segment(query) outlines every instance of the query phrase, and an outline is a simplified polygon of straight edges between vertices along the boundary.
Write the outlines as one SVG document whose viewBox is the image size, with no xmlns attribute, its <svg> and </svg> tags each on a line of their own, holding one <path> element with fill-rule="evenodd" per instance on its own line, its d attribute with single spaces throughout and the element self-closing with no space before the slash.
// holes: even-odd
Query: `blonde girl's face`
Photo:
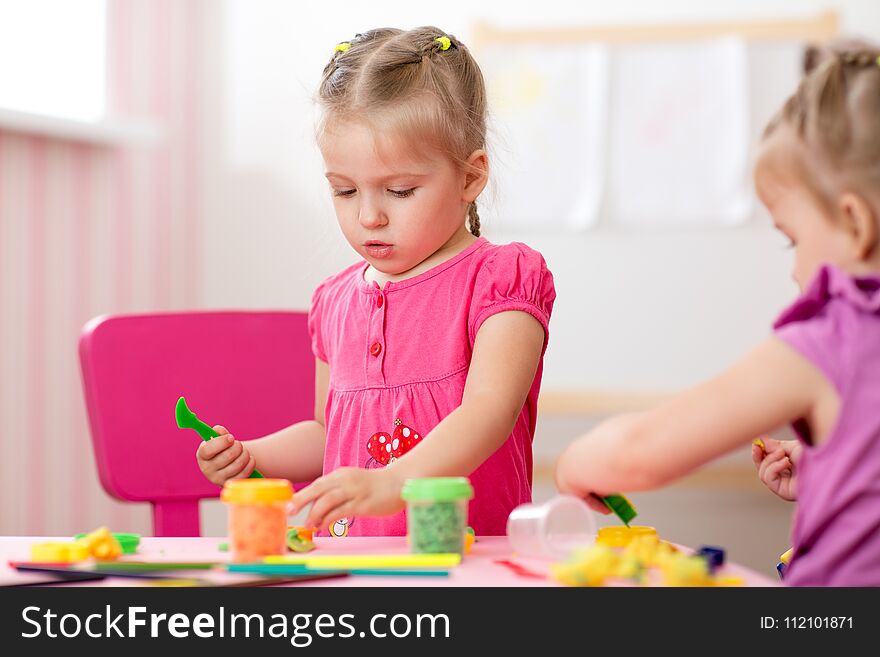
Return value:
<svg viewBox="0 0 880 657">
<path fill-rule="evenodd" d="M 847 232 L 840 228 L 817 192 L 810 188 L 796 170 L 796 155 L 784 149 L 796 148 L 787 135 L 772 135 L 762 147 L 755 169 L 755 183 L 757 195 L 772 217 L 775 227 L 788 239 L 790 248 L 794 250 L 794 262 L 792 276 L 802 291 L 807 288 L 818 270 L 824 264 L 832 264 L 848 272 L 853 267 L 851 242 Z"/>
<path fill-rule="evenodd" d="M 465 173 L 449 158 L 440 153 L 416 154 L 400 140 L 379 138 L 369 127 L 357 122 L 330 125 L 321 136 L 320 147 L 338 221 L 347 242 L 375 269 L 389 276 L 404 274 L 441 250 L 468 238 L 465 221 L 468 204 Z"/>
</svg>

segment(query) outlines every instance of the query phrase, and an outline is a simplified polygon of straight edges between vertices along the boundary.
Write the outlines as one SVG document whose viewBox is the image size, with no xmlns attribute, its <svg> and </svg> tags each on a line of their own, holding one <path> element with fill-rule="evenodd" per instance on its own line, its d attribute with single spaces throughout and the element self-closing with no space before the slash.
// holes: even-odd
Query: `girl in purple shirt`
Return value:
<svg viewBox="0 0 880 657">
<path fill-rule="evenodd" d="M 480 70 L 464 45 L 435 27 L 372 30 L 337 46 L 318 90 L 322 111 L 318 140 L 340 229 L 361 260 L 322 282 L 313 295 L 308 323 L 316 362 L 316 418 L 242 444 L 226 432 L 200 447 L 198 458 L 204 474 L 215 483 L 248 475 L 256 465 L 266 475 L 313 483 L 295 495 L 293 513 L 312 503 L 305 523 L 333 536 L 400 535 L 407 533 L 400 491 L 406 478 L 469 475 L 475 494 L 469 508 L 469 523 L 478 535 L 504 534 L 508 512 L 531 498 L 533 436 L 549 319 L 555 295 L 552 276 L 540 254 L 522 244 L 494 245 L 481 236 L 476 200 L 487 183 L 485 88 Z"/>
<path fill-rule="evenodd" d="M 608 512 L 594 497 L 615 491 L 655 488 L 788 422 L 794 426 L 797 441 L 767 441 L 764 450 L 752 448 L 761 479 L 773 492 L 798 503 L 792 533 L 793 551 L 784 582 L 804 586 L 880 586 L 880 50 L 868 47 L 834 53 L 807 75 L 765 131 L 755 169 L 756 190 L 778 229 L 790 239 L 795 257 L 793 276 L 804 293 L 775 321 L 775 334 L 726 372 L 648 412 L 612 418 L 570 445 L 558 460 L 556 474 L 559 489 L 585 497 L 596 510 Z"/>
</svg>

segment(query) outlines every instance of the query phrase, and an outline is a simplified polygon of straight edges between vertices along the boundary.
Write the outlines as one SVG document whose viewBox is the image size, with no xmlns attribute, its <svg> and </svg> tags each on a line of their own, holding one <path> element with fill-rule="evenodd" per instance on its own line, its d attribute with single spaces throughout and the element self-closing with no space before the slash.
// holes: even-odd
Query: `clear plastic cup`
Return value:
<svg viewBox="0 0 880 657">
<path fill-rule="evenodd" d="M 578 548 L 588 547 L 594 543 L 597 532 L 594 514 L 584 501 L 576 497 L 567 495 L 559 495 L 542 504 L 522 504 L 510 513 L 507 524 L 507 535 L 514 552 L 523 557 L 560 558 L 567 557 L 572 551 Z"/>
</svg>

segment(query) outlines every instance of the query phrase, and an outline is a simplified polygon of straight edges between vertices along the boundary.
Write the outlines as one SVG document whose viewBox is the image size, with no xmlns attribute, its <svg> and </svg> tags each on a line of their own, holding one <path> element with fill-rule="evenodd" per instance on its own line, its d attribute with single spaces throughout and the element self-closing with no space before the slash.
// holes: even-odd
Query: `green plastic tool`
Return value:
<svg viewBox="0 0 880 657">
<path fill-rule="evenodd" d="M 629 522 L 638 515 L 636 510 L 625 496 L 618 494 L 612 494 L 602 498 L 602 500 L 610 510 L 616 514 L 626 526 L 629 526 Z"/>
<path fill-rule="evenodd" d="M 179 428 L 189 428 L 195 430 L 202 438 L 206 442 L 219 435 L 208 425 L 199 419 L 188 407 L 185 401 L 184 397 L 180 397 L 177 402 L 175 410 L 176 421 Z M 255 468 L 248 478 L 263 478 L 263 475 Z"/>
</svg>

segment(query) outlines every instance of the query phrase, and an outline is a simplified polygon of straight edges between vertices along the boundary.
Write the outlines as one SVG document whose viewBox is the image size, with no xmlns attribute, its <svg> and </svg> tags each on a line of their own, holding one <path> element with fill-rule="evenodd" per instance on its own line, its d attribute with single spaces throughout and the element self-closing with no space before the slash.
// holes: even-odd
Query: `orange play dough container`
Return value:
<svg viewBox="0 0 880 657">
<path fill-rule="evenodd" d="M 293 489 L 289 480 L 261 478 L 262 479 L 239 479 L 227 481 L 221 493 L 221 500 L 227 505 L 228 519 L 229 543 L 233 562 L 259 562 L 264 556 L 285 554 L 286 545 L 288 509 L 293 496 Z"/>
</svg>

